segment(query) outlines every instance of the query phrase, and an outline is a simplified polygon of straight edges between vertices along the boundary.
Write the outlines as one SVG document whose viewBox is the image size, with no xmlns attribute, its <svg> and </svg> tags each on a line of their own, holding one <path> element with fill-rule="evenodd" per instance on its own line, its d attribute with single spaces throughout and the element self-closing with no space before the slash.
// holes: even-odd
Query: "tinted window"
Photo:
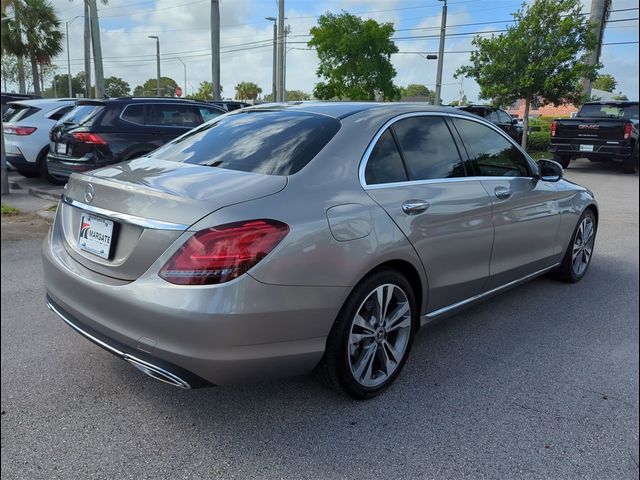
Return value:
<svg viewBox="0 0 640 480">
<path fill-rule="evenodd" d="M 203 106 L 198 106 L 199 112 L 204 122 L 206 122 L 218 116 L 222 113 L 220 110 L 207 107 Z"/>
<path fill-rule="evenodd" d="M 578 113 L 578 117 L 597 117 L 633 119 L 638 120 L 639 116 L 639 109 L 638 104 L 622 104 L 618 105 L 614 104 L 584 104 Z"/>
<path fill-rule="evenodd" d="M 23 106 L 18 106 L 14 113 L 10 116 L 9 121 L 12 122 L 18 122 L 25 119 L 29 117 L 40 110 L 40 108 Z"/>
<path fill-rule="evenodd" d="M 529 176 L 528 164 L 524 156 L 516 146 L 494 130 L 480 123 L 467 120 L 455 119 L 455 125 L 461 136 L 470 159 L 475 174 L 482 176 Z"/>
<path fill-rule="evenodd" d="M 121 118 L 126 121 L 142 125 L 144 124 L 144 104 L 133 104 L 125 107 L 124 111 L 121 115 Z"/>
<path fill-rule="evenodd" d="M 87 123 L 95 117 L 98 113 L 102 111 L 104 107 L 99 105 L 78 105 L 65 115 L 62 119 L 64 123 L 81 125 Z"/>
<path fill-rule="evenodd" d="M 403 165 L 402 160 L 391 131 L 387 129 L 377 142 L 367 162 L 365 173 L 365 180 L 368 185 L 400 182 L 407 181 L 407 176 Z"/>
<path fill-rule="evenodd" d="M 498 110 L 498 115 L 500 123 L 504 123 L 511 124 L 512 120 L 511 116 L 509 115 L 505 112 L 501 110 L 499 112 Z"/>
<path fill-rule="evenodd" d="M 438 179 L 464 176 L 465 174 L 462 162 L 449 130 L 443 118 L 426 116 L 407 118 L 394 123 L 392 127 L 396 136 L 403 155 L 410 180 Z"/>
<path fill-rule="evenodd" d="M 55 121 L 59 120 L 61 118 L 74 107 L 72 106 L 65 106 L 55 111 L 51 114 L 48 115 L 48 118 Z"/>
<path fill-rule="evenodd" d="M 238 111 L 238 113 L 222 116 L 184 135 L 154 151 L 151 157 L 234 170 L 276 175 L 287 175 L 296 173 L 312 160 L 340 129 L 340 123 L 336 118 L 300 112 L 274 111 Z"/>
<path fill-rule="evenodd" d="M 487 120 L 492 122 L 495 123 L 499 123 L 500 121 L 498 114 L 496 111 L 491 111 L 486 117 Z"/>
<path fill-rule="evenodd" d="M 169 104 L 149 104 L 147 107 L 146 125 L 182 127 L 194 127 L 201 124 L 202 120 L 196 109 L 191 105 Z"/>
</svg>

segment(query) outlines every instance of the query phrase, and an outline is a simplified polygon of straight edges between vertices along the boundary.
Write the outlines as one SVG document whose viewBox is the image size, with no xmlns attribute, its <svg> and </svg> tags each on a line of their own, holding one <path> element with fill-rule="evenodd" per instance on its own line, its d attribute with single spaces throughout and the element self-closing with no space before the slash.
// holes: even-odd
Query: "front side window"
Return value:
<svg viewBox="0 0 640 480">
<path fill-rule="evenodd" d="M 144 125 L 144 104 L 131 104 L 126 107 L 121 116 L 122 119 L 129 122 L 141 125 Z"/>
<path fill-rule="evenodd" d="M 500 120 L 500 123 L 509 124 L 513 123 L 512 122 L 512 117 L 504 111 L 501 110 L 497 112 Z"/>
<path fill-rule="evenodd" d="M 403 155 L 408 175 L 410 180 L 446 179 L 446 178 L 461 177 L 465 175 L 463 164 L 451 134 L 443 118 L 434 116 L 418 116 L 400 120 L 393 124 L 392 128 L 398 141 L 400 149 Z"/>
<path fill-rule="evenodd" d="M 462 139 L 475 175 L 482 176 L 498 176 L 523 177 L 530 176 L 528 163 L 522 152 L 502 135 L 491 128 L 478 122 L 455 118 L 454 123 Z"/>
<path fill-rule="evenodd" d="M 224 113 L 217 109 L 212 108 L 203 106 L 199 106 L 197 107 L 199 111 L 199 112 L 202 117 L 203 121 L 206 122 Z"/>
<path fill-rule="evenodd" d="M 407 175 L 405 171 L 401 157 L 391 131 L 388 128 L 378 140 L 368 159 L 365 172 L 365 180 L 368 185 L 401 182 L 407 181 Z"/>
</svg>

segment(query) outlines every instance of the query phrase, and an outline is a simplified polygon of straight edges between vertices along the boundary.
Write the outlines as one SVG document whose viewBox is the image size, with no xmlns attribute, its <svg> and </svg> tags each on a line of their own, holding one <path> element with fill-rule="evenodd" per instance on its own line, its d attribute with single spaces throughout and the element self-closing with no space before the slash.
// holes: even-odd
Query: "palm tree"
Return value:
<svg viewBox="0 0 640 480">
<path fill-rule="evenodd" d="M 39 96 L 41 92 L 39 65 L 49 65 L 53 57 L 62 52 L 63 35 L 60 29 L 60 23 L 49 0 L 12 0 L 10 4 L 14 14 L 14 19 L 6 23 L 2 30 L 2 51 L 16 55 L 20 59 L 27 56 L 30 60 L 33 79 L 34 93 Z"/>
<path fill-rule="evenodd" d="M 2 15 L 1 52 L 3 56 L 7 54 L 15 56 L 16 60 L 16 70 L 19 89 L 19 93 L 26 93 L 24 60 L 23 57 L 25 49 L 22 39 L 20 24 L 21 4 L 20 0 L 9 0 L 2 3 Z M 13 19 L 6 15 L 7 8 L 11 9 L 13 13 Z"/>
</svg>

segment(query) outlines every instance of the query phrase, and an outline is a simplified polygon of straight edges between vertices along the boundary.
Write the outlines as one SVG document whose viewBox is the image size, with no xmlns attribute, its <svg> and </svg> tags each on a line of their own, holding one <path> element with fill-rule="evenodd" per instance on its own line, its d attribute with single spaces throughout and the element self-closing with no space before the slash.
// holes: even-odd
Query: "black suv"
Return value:
<svg viewBox="0 0 640 480">
<path fill-rule="evenodd" d="M 512 118 L 508 113 L 501 109 L 488 105 L 470 105 L 466 106 L 457 107 L 457 108 L 480 116 L 493 123 L 503 130 L 512 138 L 520 144 L 522 140 L 523 129 L 522 126 L 518 124 L 517 120 Z"/>
<path fill-rule="evenodd" d="M 131 98 L 127 97 L 107 100 L 82 100 L 53 127 L 50 133 L 50 149 L 47 161 L 48 171 L 57 178 L 66 178 L 75 172 L 83 172 L 145 155 L 171 140 L 226 111 L 218 106 L 196 101 L 166 98 Z"/>
</svg>

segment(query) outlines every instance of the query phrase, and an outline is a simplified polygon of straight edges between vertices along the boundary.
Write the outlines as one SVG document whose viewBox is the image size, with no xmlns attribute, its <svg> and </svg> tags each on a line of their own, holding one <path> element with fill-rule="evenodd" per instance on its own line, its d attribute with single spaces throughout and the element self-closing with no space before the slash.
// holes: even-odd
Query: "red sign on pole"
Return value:
<svg viewBox="0 0 640 480">
<path fill-rule="evenodd" d="M 183 93 L 182 88 L 179 86 L 177 86 L 175 90 L 175 92 L 176 96 L 181 97 Z"/>
</svg>

